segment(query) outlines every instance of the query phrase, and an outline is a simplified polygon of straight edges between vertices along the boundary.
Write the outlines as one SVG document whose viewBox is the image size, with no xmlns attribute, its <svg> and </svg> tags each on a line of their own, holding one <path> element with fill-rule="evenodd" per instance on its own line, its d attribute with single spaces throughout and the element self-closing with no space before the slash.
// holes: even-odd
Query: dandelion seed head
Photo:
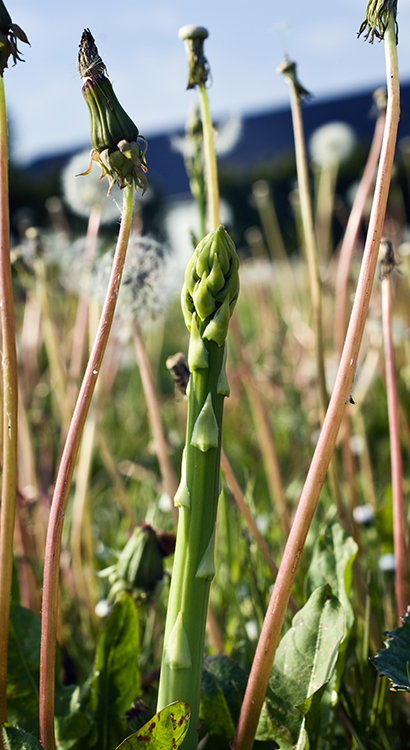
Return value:
<svg viewBox="0 0 410 750">
<path fill-rule="evenodd" d="M 314 131 L 311 137 L 309 145 L 310 154 L 314 164 L 320 168 L 336 166 L 346 161 L 352 154 L 356 144 L 356 137 L 352 128 L 344 122 L 332 122 L 321 127 Z"/>
<path fill-rule="evenodd" d="M 122 201 L 121 190 L 115 185 L 108 197 L 106 180 L 100 180 L 101 172 L 96 164 L 93 164 L 91 171 L 88 175 L 83 175 L 90 163 L 90 152 L 88 148 L 72 158 L 63 171 L 62 176 L 62 181 L 64 200 L 71 210 L 81 216 L 88 218 L 93 207 L 99 207 L 101 211 L 101 222 L 107 224 L 114 222 L 119 218 Z"/>
</svg>

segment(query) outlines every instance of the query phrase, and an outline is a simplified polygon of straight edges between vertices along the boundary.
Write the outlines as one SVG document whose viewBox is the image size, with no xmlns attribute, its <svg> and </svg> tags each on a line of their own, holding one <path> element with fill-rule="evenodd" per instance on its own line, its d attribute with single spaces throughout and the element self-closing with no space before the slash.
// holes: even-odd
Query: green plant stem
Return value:
<svg viewBox="0 0 410 750">
<path fill-rule="evenodd" d="M 6 690 L 8 637 L 13 557 L 13 540 L 15 516 L 17 481 L 17 419 L 18 403 L 17 364 L 10 254 L 9 202 L 8 195 L 8 155 L 7 124 L 4 79 L 0 76 L 0 289 L 1 311 L 3 400 L 3 468 L 0 520 L 0 739 L 2 735 L 1 727 L 7 719 Z"/>
<path fill-rule="evenodd" d="M 204 149 L 205 170 L 208 194 L 209 231 L 216 230 L 220 223 L 219 196 L 217 165 L 214 144 L 214 139 L 213 126 L 209 108 L 209 103 L 205 84 L 199 84 L 199 89 L 201 113 L 203 127 Z"/>
<path fill-rule="evenodd" d="M 361 269 L 348 330 L 335 385 L 317 445 L 301 496 L 275 584 L 254 659 L 235 737 L 232 746 L 232 750 L 251 750 L 278 643 L 294 578 L 333 452 L 354 375 L 368 309 L 376 267 L 388 196 L 395 149 L 400 108 L 400 97 L 396 43 L 394 22 L 389 21 L 385 33 L 385 50 L 388 96 L 385 131 L 373 203 Z"/>
<path fill-rule="evenodd" d="M 409 601 L 407 579 L 407 560 L 403 484 L 403 473 L 399 425 L 399 408 L 395 374 L 391 311 L 392 307 L 391 278 L 388 274 L 381 282 L 382 292 L 382 312 L 386 378 L 391 457 L 392 496 L 393 500 L 393 527 L 395 566 L 395 590 L 398 624 L 401 625 L 401 619 L 407 611 Z"/>
<path fill-rule="evenodd" d="M 190 377 L 187 430 L 186 437 L 186 485 L 189 491 L 190 507 L 180 506 L 179 521 L 164 640 L 164 654 L 162 662 L 158 701 L 158 711 L 175 700 L 185 700 L 191 707 L 191 720 L 189 729 L 183 744 L 184 750 L 197 750 L 197 728 L 205 630 L 210 586 L 212 576 L 208 570 L 208 576 L 197 575 L 201 561 L 209 557 L 213 562 L 213 548 L 219 486 L 219 474 L 221 443 L 221 429 L 218 430 L 218 446 L 204 452 L 191 444 L 192 433 L 202 407 L 210 393 L 217 424 L 221 426 L 224 397 L 217 392 L 218 379 L 223 364 L 224 346 L 203 340 L 209 355 L 209 367 L 193 371 Z M 170 637 L 172 633 L 180 649 L 174 655 Z"/>
<path fill-rule="evenodd" d="M 58 472 L 51 508 L 46 543 L 44 569 L 42 615 L 42 627 L 40 669 L 40 739 L 45 750 L 55 750 L 54 722 L 55 682 L 55 656 L 58 613 L 59 573 L 62 532 L 66 506 L 77 454 L 82 433 L 110 332 L 118 295 L 131 226 L 133 202 L 133 187 L 127 187 L 123 189 L 124 200 L 122 218 L 109 284 L 96 338 L 90 357 L 69 429 Z"/>
</svg>

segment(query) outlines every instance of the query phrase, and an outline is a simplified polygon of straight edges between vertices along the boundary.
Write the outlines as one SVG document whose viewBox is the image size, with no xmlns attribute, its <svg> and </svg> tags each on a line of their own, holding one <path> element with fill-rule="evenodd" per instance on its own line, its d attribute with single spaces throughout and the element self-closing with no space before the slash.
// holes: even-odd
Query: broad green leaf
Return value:
<svg viewBox="0 0 410 750">
<path fill-rule="evenodd" d="M 306 580 L 308 596 L 316 588 L 326 583 L 330 584 L 333 592 L 343 606 L 346 620 L 346 634 L 343 642 L 339 650 L 339 656 L 334 676 L 325 689 L 321 702 L 321 720 L 322 734 L 331 739 L 333 730 L 334 717 L 333 700 L 334 691 L 339 692 L 340 687 L 345 668 L 349 635 L 355 617 L 349 599 L 352 577 L 352 568 L 358 548 L 356 543 L 337 522 L 323 529 L 314 546 L 312 559 Z M 325 750 L 329 747 L 328 740 L 321 739 L 321 749 Z"/>
<path fill-rule="evenodd" d="M 402 625 L 387 633 L 386 648 L 378 650 L 377 655 L 371 659 L 373 663 L 381 675 L 388 677 L 392 684 L 392 688 L 397 690 L 410 692 L 410 607 L 409 607 L 402 621 Z"/>
<path fill-rule="evenodd" d="M 205 722 L 207 732 L 212 736 L 218 735 L 229 740 L 233 739 L 247 682 L 247 675 L 237 663 L 225 656 L 213 656 L 205 658 L 203 667 L 199 716 L 200 720 Z"/>
<path fill-rule="evenodd" d="M 62 750 L 68 750 L 75 747 L 78 740 L 86 736 L 90 729 L 90 723 L 85 713 L 81 710 L 80 687 L 73 685 L 68 686 L 60 685 L 56 688 L 55 705 L 55 726 L 56 738 L 58 746 Z"/>
<path fill-rule="evenodd" d="M 176 750 L 181 744 L 186 734 L 189 725 L 190 715 L 190 707 L 185 702 L 176 702 L 166 707 L 155 715 L 138 731 L 124 740 L 116 750 L 139 750 L 143 747 L 149 746 L 150 750 Z"/>
<path fill-rule="evenodd" d="M 130 595 L 125 595 L 120 600 L 107 620 L 98 644 L 93 677 L 91 683 L 91 696 L 85 710 L 93 716 L 94 728 L 87 744 L 87 750 L 112 750 L 123 740 L 127 733 L 127 724 L 125 715 L 140 692 L 140 684 L 138 664 L 139 648 L 138 616 L 135 604 Z"/>
<path fill-rule="evenodd" d="M 3 743 L 8 750 L 43 750 L 42 746 L 37 738 L 22 729 L 11 726 L 5 725 L 1 730 L 3 737 Z"/>
<path fill-rule="evenodd" d="M 25 730 L 38 734 L 39 693 L 38 689 L 39 675 L 41 624 L 39 619 L 32 611 L 12 602 L 10 612 L 7 663 L 7 698 L 8 716 L 10 723 L 17 724 Z"/>
<path fill-rule="evenodd" d="M 349 631 L 353 623 L 354 617 L 352 608 L 349 599 L 352 577 L 352 566 L 357 553 L 358 547 L 356 543 L 338 523 L 334 523 L 330 527 L 326 527 L 316 541 L 314 546 L 312 559 L 307 576 L 307 596 L 310 596 L 315 589 L 327 583 L 331 586 L 333 594 L 339 599 L 345 611 L 346 623 L 346 631 Z"/>
<path fill-rule="evenodd" d="M 329 585 L 325 585 L 313 592 L 307 603 L 293 618 L 292 627 L 285 635 L 279 645 L 257 731 L 256 739 L 265 741 L 271 739 L 278 742 L 281 750 L 302 750 L 309 747 L 308 734 L 308 713 L 313 710 L 318 717 L 320 696 L 314 695 L 329 682 L 334 672 L 340 644 L 345 634 L 345 621 L 343 608 L 339 601 L 333 594 Z"/>
</svg>

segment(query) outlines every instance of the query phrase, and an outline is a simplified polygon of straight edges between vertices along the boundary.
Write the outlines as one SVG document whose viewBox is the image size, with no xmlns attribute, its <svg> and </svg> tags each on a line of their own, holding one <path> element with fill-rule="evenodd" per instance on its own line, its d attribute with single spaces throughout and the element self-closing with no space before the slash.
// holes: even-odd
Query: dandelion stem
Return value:
<svg viewBox="0 0 410 750">
<path fill-rule="evenodd" d="M 385 121 L 385 108 L 382 108 L 378 117 L 368 158 L 350 214 L 340 251 L 337 273 L 336 284 L 335 319 L 334 339 L 337 352 L 340 358 L 343 347 L 346 329 L 346 314 L 349 276 L 353 254 L 357 240 L 365 206 L 373 186 L 381 150 Z"/>
<path fill-rule="evenodd" d="M 17 363 L 10 255 L 10 237 L 8 187 L 8 158 L 7 125 L 4 79 L 0 76 L 0 283 L 3 387 L 3 466 L 0 526 L 0 744 L 1 742 L 1 726 L 7 719 L 6 693 L 7 655 L 13 556 L 13 542 L 16 500 L 17 476 L 17 418 L 18 404 Z"/>
<path fill-rule="evenodd" d="M 134 321 L 132 330 L 134 343 L 146 402 L 152 431 L 154 439 L 155 451 L 157 456 L 164 489 L 173 501 L 178 485 L 170 458 L 156 392 L 154 384 L 154 380 L 151 365 L 144 344 L 141 332 L 137 324 Z M 178 509 L 173 505 L 174 522 L 178 522 Z"/>
<path fill-rule="evenodd" d="M 376 267 L 389 189 L 394 156 L 400 107 L 399 102 L 400 97 L 396 43 L 395 23 L 392 18 L 387 25 L 385 33 L 385 50 L 388 96 L 385 131 L 372 209 L 361 269 L 351 317 L 335 385 L 317 445 L 301 496 L 266 615 L 251 671 L 236 733 L 232 746 L 233 750 L 248 750 L 252 747 L 287 607 L 288 601 L 306 538 L 317 504 L 336 441 L 352 382 L 364 329 Z"/>
<path fill-rule="evenodd" d="M 124 197 L 122 219 L 107 293 L 97 333 L 73 415 L 65 444 L 57 477 L 51 508 L 46 543 L 44 568 L 40 670 L 40 739 L 45 750 L 55 750 L 54 722 L 55 682 L 55 658 L 58 610 L 58 593 L 61 541 L 66 506 L 77 454 L 84 426 L 102 362 L 110 331 L 115 310 L 128 243 L 131 225 L 133 202 L 133 186 L 126 186 L 123 191 Z"/>
<path fill-rule="evenodd" d="M 208 193 L 209 231 L 216 230 L 220 223 L 219 198 L 219 194 L 216 157 L 214 143 L 213 125 L 210 113 L 207 91 L 205 86 L 202 82 L 199 86 L 200 103 L 203 128 L 204 148 L 205 170 L 207 183 Z"/>
<path fill-rule="evenodd" d="M 399 422 L 399 408 L 395 374 L 391 313 L 392 304 L 391 281 L 390 273 L 383 278 L 381 285 L 382 289 L 382 312 L 385 359 L 386 379 L 391 455 L 392 494 L 393 500 L 393 526 L 395 565 L 395 589 L 397 613 L 399 625 L 401 624 L 401 619 L 407 611 L 408 601 L 406 540 L 404 526 L 405 519 L 404 512 L 403 479 L 403 472 L 400 439 Z"/>
</svg>

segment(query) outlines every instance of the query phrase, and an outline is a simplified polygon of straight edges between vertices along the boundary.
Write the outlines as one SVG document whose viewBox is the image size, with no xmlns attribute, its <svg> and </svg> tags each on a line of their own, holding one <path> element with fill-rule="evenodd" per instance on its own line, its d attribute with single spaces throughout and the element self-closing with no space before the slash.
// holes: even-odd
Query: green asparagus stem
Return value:
<svg viewBox="0 0 410 750">
<path fill-rule="evenodd" d="M 191 333 L 188 360 L 190 373 L 187 430 L 181 482 L 175 497 L 175 503 L 180 509 L 174 565 L 167 616 L 158 703 L 158 710 L 176 700 L 185 700 L 191 706 L 191 724 L 183 744 L 185 750 L 197 750 L 197 727 L 206 619 L 210 586 L 214 573 L 214 552 L 215 528 L 219 483 L 223 400 L 229 393 L 225 372 L 226 338 L 229 321 L 239 293 L 238 261 L 234 245 L 223 227 L 219 227 L 200 242 L 187 268 L 182 295 L 182 306 L 186 324 Z"/>
</svg>

